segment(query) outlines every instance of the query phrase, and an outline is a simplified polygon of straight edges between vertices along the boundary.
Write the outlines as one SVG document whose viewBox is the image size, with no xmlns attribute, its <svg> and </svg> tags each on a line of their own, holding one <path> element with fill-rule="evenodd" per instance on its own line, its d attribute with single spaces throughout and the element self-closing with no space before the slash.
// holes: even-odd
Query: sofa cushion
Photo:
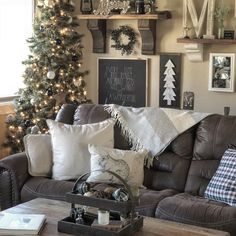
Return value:
<svg viewBox="0 0 236 236">
<path fill-rule="evenodd" d="M 208 185 L 206 190 L 204 196 L 205 197 L 212 200 L 223 202 L 232 206 L 236 206 L 236 154 L 236 150 L 232 149 L 227 149 L 222 158 L 218 168 L 216 172 Z"/>
<path fill-rule="evenodd" d="M 185 192 L 186 192 L 203 197 L 205 191 L 207 186 L 217 169 L 220 161 L 218 160 L 193 160 L 190 167 L 185 188 Z"/>
<path fill-rule="evenodd" d="M 34 199 L 38 197 L 50 199 L 60 200 L 65 201 L 65 193 L 72 191 L 72 189 L 74 185 L 74 181 L 68 181 L 56 180 L 48 178 L 42 177 L 32 177 L 28 179 L 28 180 L 24 185 L 21 191 L 21 201 L 24 202 Z"/>
<path fill-rule="evenodd" d="M 192 159 L 193 148 L 194 146 L 195 134 L 197 125 L 195 125 L 195 126 L 187 130 L 183 133 L 179 135 L 176 139 L 173 140 L 169 146 L 170 146 L 170 150 L 176 154 L 182 157 L 189 158 L 187 159 Z"/>
<path fill-rule="evenodd" d="M 194 159 L 199 160 L 220 160 L 223 155 L 229 144 L 236 145 L 236 116 L 231 116 L 213 115 L 208 117 L 201 121 L 196 132 L 196 137 L 194 147 Z"/>
<path fill-rule="evenodd" d="M 30 175 L 35 176 L 42 176 L 49 177 L 51 176 L 52 166 L 52 153 L 51 136 L 47 134 L 29 134 L 23 137 L 25 151 L 27 156 L 28 162 L 28 171 Z"/>
<path fill-rule="evenodd" d="M 217 229 L 230 232 L 232 235 L 236 235 L 236 207 L 231 207 L 223 203 L 213 201 L 197 196 L 193 196 L 189 194 L 185 193 L 181 193 L 174 196 L 163 199 L 159 204 L 156 210 L 155 217 L 162 219 L 175 221 L 188 224 Z"/>
<path fill-rule="evenodd" d="M 188 175 L 187 182 L 185 187 L 185 191 L 194 195 L 203 196 L 207 186 L 217 169 L 221 159 L 223 155 L 229 144 L 234 145 L 236 144 L 236 116 L 211 115 L 201 121 L 196 131 L 196 135 L 194 147 L 193 160 L 190 167 Z"/>
<path fill-rule="evenodd" d="M 135 211 L 140 212 L 138 213 L 145 216 L 154 217 L 155 215 L 156 208 L 160 201 L 166 197 L 172 196 L 178 193 L 177 191 L 171 189 L 167 189 L 159 191 L 155 191 L 147 189 L 140 189 L 140 202 L 138 206 L 136 206 Z"/>
<path fill-rule="evenodd" d="M 185 158 L 181 157 L 178 155 L 172 152 L 165 152 L 158 157 L 154 159 L 153 167 L 149 169 L 145 169 L 144 184 L 144 185 L 150 189 L 157 190 L 170 189 L 174 189 L 178 191 L 184 191 L 186 181 L 188 172 L 189 171 L 190 161 L 191 157 Z"/>
<path fill-rule="evenodd" d="M 56 119 L 55 120 L 62 123 L 67 124 L 73 124 L 74 120 L 74 115 L 76 108 L 77 110 L 77 105 L 69 104 L 63 104 L 56 116 Z"/>
<path fill-rule="evenodd" d="M 88 151 L 88 144 L 94 144 L 101 145 L 109 147 L 113 147 L 114 143 L 114 126 L 115 122 L 114 119 L 109 119 L 102 122 L 92 124 L 80 125 L 71 125 L 65 124 L 51 120 L 46 120 L 50 130 L 52 141 L 53 158 L 52 177 L 58 180 L 63 180 L 74 179 L 87 172 L 90 171 L 90 155 Z"/>
<path fill-rule="evenodd" d="M 34 199 L 38 197 L 65 201 L 65 193 L 72 191 L 75 181 L 60 181 L 47 178 L 43 177 L 30 177 L 23 187 L 21 191 L 21 201 L 24 202 Z M 166 197 L 171 196 L 178 193 L 174 190 L 168 189 L 160 191 L 154 191 L 146 189 L 140 189 L 140 202 L 138 206 L 136 206 L 135 211 L 138 211 L 140 214 L 151 217 L 154 217 L 157 205 L 160 201 Z M 92 187 L 97 190 L 103 190 L 110 185 L 104 184 L 98 184 Z M 82 183 L 85 180 L 81 180 Z"/>
<path fill-rule="evenodd" d="M 117 174 L 121 177 L 130 185 L 136 186 L 138 187 L 143 186 L 144 172 L 144 160 L 148 153 L 147 149 L 142 149 L 138 151 L 127 150 L 123 150 L 110 148 L 94 145 L 89 145 L 89 151 L 91 155 L 91 173 L 87 181 L 90 182 L 99 182 L 116 183 L 120 184 L 120 180 L 115 177 L 115 176 L 110 174 L 106 172 L 96 172 L 96 170 L 108 170 L 113 172 Z"/>
</svg>

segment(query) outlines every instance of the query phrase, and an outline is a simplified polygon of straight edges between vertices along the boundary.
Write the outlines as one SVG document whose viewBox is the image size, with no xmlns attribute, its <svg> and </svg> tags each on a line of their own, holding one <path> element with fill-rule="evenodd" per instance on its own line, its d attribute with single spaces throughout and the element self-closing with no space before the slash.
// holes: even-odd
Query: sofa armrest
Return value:
<svg viewBox="0 0 236 236">
<path fill-rule="evenodd" d="M 19 153 L 12 155 L 6 157 L 0 161 L 0 190 L 1 188 L 0 195 L 0 205 L 2 210 L 13 206 L 19 204 L 21 200 L 20 193 L 23 186 L 26 181 L 30 176 L 28 172 L 28 163 L 27 159 L 26 154 L 22 152 L 23 153 Z"/>
</svg>

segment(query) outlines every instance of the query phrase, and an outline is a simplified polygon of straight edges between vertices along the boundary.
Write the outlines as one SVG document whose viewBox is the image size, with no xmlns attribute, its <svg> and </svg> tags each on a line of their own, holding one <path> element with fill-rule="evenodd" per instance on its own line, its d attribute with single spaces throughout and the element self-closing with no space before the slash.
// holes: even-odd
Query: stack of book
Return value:
<svg viewBox="0 0 236 236">
<path fill-rule="evenodd" d="M 4 213 L 0 213 L 0 235 L 38 235 L 44 224 L 46 220 L 46 219 L 45 215 L 39 214 L 18 214 Z"/>
</svg>

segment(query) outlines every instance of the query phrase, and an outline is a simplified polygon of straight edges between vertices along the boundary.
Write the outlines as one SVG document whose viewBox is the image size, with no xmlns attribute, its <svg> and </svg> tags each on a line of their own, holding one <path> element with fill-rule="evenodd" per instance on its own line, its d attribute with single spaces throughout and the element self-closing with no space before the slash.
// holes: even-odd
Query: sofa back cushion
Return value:
<svg viewBox="0 0 236 236">
<path fill-rule="evenodd" d="M 200 124 L 197 130 L 194 148 L 194 160 L 220 160 L 225 151 L 230 144 L 236 144 L 236 116 L 232 116 L 212 115 L 203 120 Z"/>
<path fill-rule="evenodd" d="M 144 185 L 150 189 L 157 190 L 169 189 L 173 189 L 181 192 L 184 190 L 188 172 L 191 161 L 190 160 L 190 156 L 188 160 L 188 158 L 184 158 L 170 151 L 166 151 L 157 158 L 154 159 L 154 163 L 152 168 L 148 169 L 147 168 L 145 169 L 144 180 Z"/>
<path fill-rule="evenodd" d="M 210 180 L 213 176 L 217 169 L 221 159 L 225 151 L 229 145 L 236 145 L 236 116 L 211 115 L 200 122 L 196 132 L 195 144 L 194 145 L 193 159 L 190 168 L 186 185 L 185 191 L 197 195 L 203 196 L 206 188 Z"/>
<path fill-rule="evenodd" d="M 184 191 L 185 186 L 188 172 L 192 157 L 196 126 L 195 126 L 181 134 L 174 140 L 171 143 L 164 152 L 159 156 L 154 159 L 153 167 L 150 169 L 145 169 L 145 174 L 144 185 L 150 189 L 157 190 L 170 189 L 174 189 L 178 191 Z"/>
<path fill-rule="evenodd" d="M 66 124 L 73 124 L 74 120 L 74 115 L 75 111 L 77 108 L 77 106 L 72 104 L 63 104 L 61 108 L 57 114 L 56 119 L 54 119 L 58 122 L 60 122 Z"/>
</svg>

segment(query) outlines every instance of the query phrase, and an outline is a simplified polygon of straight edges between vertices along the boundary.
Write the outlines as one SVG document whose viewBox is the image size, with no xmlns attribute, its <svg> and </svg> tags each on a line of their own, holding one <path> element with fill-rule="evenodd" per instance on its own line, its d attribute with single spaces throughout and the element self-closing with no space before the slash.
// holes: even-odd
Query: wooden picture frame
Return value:
<svg viewBox="0 0 236 236">
<path fill-rule="evenodd" d="M 148 88 L 147 84 L 148 78 L 148 59 L 134 59 L 112 58 L 98 58 L 97 63 L 98 73 L 98 103 L 101 104 L 112 104 L 112 103 L 125 106 L 140 107 L 147 106 L 147 94 Z"/>
<path fill-rule="evenodd" d="M 235 75 L 234 74 L 235 54 L 233 53 L 210 53 L 209 68 L 209 91 L 226 92 L 234 92 L 234 79 Z"/>
</svg>

